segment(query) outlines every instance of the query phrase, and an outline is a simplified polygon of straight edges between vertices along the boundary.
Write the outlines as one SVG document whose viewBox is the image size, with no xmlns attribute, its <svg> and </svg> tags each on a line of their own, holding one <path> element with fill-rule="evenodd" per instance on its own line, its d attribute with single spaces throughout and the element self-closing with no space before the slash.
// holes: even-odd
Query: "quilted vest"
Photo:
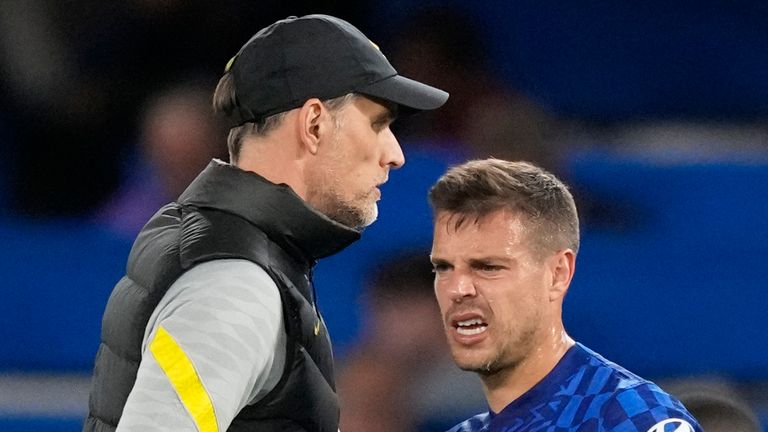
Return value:
<svg viewBox="0 0 768 432">
<path fill-rule="evenodd" d="M 257 403 L 243 408 L 230 425 L 228 431 L 297 431 L 337 432 L 339 419 L 339 404 L 335 390 L 331 344 L 325 325 L 316 308 L 310 273 L 317 259 L 336 253 L 359 238 L 360 233 L 333 221 L 309 207 L 287 185 L 275 185 L 257 175 L 214 160 L 197 178 L 175 203 L 168 204 L 157 212 L 140 232 L 129 255 L 126 274 L 115 286 L 107 304 L 102 322 L 101 343 L 97 352 L 88 412 L 83 431 L 114 431 L 134 383 L 142 355 L 141 347 L 148 320 L 162 297 L 177 278 L 196 264 L 215 259 L 238 258 L 252 261 L 266 270 L 280 290 L 287 340 L 285 369 L 276 387 Z"/>
</svg>

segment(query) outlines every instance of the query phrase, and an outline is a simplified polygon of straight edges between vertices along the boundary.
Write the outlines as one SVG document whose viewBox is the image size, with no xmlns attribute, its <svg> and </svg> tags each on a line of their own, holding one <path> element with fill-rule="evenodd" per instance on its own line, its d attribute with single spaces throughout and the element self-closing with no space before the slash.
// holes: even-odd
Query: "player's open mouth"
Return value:
<svg viewBox="0 0 768 432">
<path fill-rule="evenodd" d="M 455 321 L 454 326 L 458 334 L 467 336 L 476 335 L 485 332 L 488 326 L 489 325 L 478 318 L 474 318 L 460 321 Z"/>
</svg>

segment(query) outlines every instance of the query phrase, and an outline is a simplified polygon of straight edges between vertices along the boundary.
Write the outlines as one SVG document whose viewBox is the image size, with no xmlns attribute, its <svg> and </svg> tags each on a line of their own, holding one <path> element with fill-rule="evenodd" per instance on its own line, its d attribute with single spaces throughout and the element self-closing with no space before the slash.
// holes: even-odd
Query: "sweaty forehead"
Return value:
<svg viewBox="0 0 768 432">
<path fill-rule="evenodd" d="M 509 253 L 518 248 L 525 247 L 527 242 L 528 229 L 523 218 L 520 214 L 504 210 L 500 210 L 481 217 L 447 212 L 438 213 L 435 222 L 433 245 L 433 252 L 441 252 L 451 254 L 472 252 L 477 253 Z"/>
<path fill-rule="evenodd" d="M 462 231 L 466 229 L 482 232 L 488 232 L 501 229 L 505 230 L 508 228 L 517 227 L 524 230 L 530 224 L 527 217 L 519 212 L 503 208 L 484 214 L 454 212 L 442 210 L 437 212 L 435 219 L 435 227 L 440 226 L 449 231 Z"/>
</svg>

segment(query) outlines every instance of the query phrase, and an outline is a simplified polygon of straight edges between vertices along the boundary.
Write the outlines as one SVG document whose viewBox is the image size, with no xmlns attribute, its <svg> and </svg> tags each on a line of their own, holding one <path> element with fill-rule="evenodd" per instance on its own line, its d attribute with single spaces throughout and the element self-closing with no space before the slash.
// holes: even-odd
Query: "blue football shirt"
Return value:
<svg viewBox="0 0 768 432">
<path fill-rule="evenodd" d="M 701 428 L 693 417 L 680 402 L 651 382 L 639 377 L 576 342 L 566 353 L 551 372 L 545 378 L 498 413 L 488 412 L 477 415 L 452 428 L 449 432 L 523 432 L 536 431 L 559 432 L 702 432 Z"/>
</svg>

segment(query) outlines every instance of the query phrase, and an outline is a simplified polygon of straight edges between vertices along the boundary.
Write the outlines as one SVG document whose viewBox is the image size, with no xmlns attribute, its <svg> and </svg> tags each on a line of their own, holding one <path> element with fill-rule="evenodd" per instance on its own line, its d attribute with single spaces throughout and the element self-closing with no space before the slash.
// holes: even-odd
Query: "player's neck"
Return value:
<svg viewBox="0 0 768 432">
<path fill-rule="evenodd" d="M 497 413 L 532 388 L 551 372 L 569 348 L 576 344 L 565 332 L 561 325 L 549 331 L 546 338 L 530 351 L 526 357 L 516 364 L 491 375 L 481 377 L 489 407 Z"/>
</svg>

